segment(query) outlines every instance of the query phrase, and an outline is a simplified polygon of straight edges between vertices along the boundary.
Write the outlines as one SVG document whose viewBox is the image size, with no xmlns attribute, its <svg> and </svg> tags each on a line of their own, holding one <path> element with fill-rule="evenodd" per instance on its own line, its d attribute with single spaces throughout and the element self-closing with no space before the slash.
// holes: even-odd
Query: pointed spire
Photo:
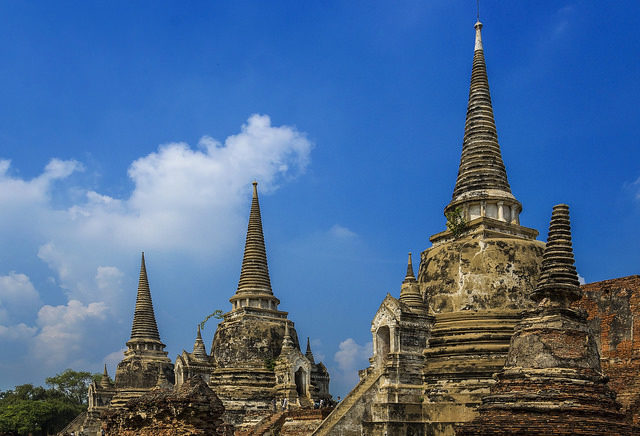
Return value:
<svg viewBox="0 0 640 436">
<path fill-rule="evenodd" d="M 482 44 L 481 31 L 483 24 L 478 20 L 475 24 L 474 26 L 476 30 L 476 34 L 474 51 L 481 50 L 483 50 Z"/>
<path fill-rule="evenodd" d="M 479 20 L 475 25 L 476 32 L 473 63 L 468 104 L 460 165 L 451 203 L 445 209 L 445 213 L 455 208 L 466 200 L 470 201 L 484 199 L 506 200 L 511 204 L 517 204 L 519 210 L 521 206 L 512 195 L 501 153 L 494 119 L 481 35 L 482 24 Z"/>
<path fill-rule="evenodd" d="M 148 339 L 158 341 L 160 340 L 153 307 L 148 280 L 147 276 L 144 253 L 142 251 L 141 265 L 138 289 L 133 322 L 132 327 L 131 339 Z"/>
<path fill-rule="evenodd" d="M 282 344 L 281 353 L 281 355 L 284 351 L 285 353 L 290 351 L 294 349 L 295 348 L 293 340 L 290 334 L 289 327 L 289 323 L 285 321 L 285 330 Z"/>
<path fill-rule="evenodd" d="M 548 239 L 544 250 L 540 277 L 536 288 L 532 294 L 532 300 L 556 306 L 568 307 L 571 302 L 579 299 L 581 294 L 578 276 L 574 263 L 574 258 L 572 246 L 569 206 L 564 203 L 554 206 L 550 223 Z"/>
<path fill-rule="evenodd" d="M 195 341 L 192 355 L 197 358 L 202 359 L 207 359 L 208 357 L 205 345 L 202 339 L 200 326 L 198 323 L 197 332 L 197 336 Z"/>
<path fill-rule="evenodd" d="M 110 378 L 107 371 L 106 362 L 104 365 L 104 369 L 103 374 L 100 380 L 100 386 L 104 388 L 110 388 L 112 385 Z"/>
<path fill-rule="evenodd" d="M 273 294 L 270 281 L 263 232 L 257 188 L 257 181 L 253 181 L 253 194 L 242 266 L 240 278 L 238 286 L 237 293 L 247 292 L 245 291 Z"/>
<path fill-rule="evenodd" d="M 308 336 L 307 340 L 307 344 L 306 351 L 305 355 L 306 357 L 312 365 L 315 364 L 313 353 L 312 353 L 310 345 L 310 340 Z"/>
<path fill-rule="evenodd" d="M 412 254 L 410 251 L 408 254 L 408 259 L 407 272 L 405 278 L 403 282 L 404 283 L 416 282 L 416 279 L 414 273 L 412 262 Z"/>
<path fill-rule="evenodd" d="M 406 275 L 402 283 L 399 301 L 407 305 L 413 312 L 425 314 L 426 312 L 426 306 L 423 299 L 416 279 L 414 274 L 412 262 L 411 252 L 409 252 L 407 270 Z"/>
</svg>

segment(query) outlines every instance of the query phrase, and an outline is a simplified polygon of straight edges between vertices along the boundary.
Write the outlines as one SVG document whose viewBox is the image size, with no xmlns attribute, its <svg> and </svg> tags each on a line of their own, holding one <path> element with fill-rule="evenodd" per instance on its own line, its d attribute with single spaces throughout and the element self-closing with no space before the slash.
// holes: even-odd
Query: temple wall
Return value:
<svg viewBox="0 0 640 436">
<path fill-rule="evenodd" d="M 582 286 L 583 298 L 577 302 L 576 306 L 587 310 L 590 325 L 593 330 L 600 349 L 601 364 L 603 372 L 611 378 L 609 384 L 617 393 L 617 399 L 623 405 L 623 410 L 633 418 L 634 424 L 640 424 L 640 275 L 635 275 L 626 277 L 587 284 Z"/>
</svg>

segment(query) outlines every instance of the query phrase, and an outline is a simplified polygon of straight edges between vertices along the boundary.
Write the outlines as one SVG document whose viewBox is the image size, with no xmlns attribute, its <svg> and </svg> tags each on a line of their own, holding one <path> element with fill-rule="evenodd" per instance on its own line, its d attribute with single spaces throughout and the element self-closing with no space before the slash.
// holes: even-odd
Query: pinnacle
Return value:
<svg viewBox="0 0 640 436">
<path fill-rule="evenodd" d="M 409 251 L 408 258 L 407 272 L 404 280 L 403 283 L 416 282 L 416 280 L 413 269 L 412 260 L 412 255 Z"/>
<path fill-rule="evenodd" d="M 476 37 L 471 80 L 462 151 L 458 175 L 452 198 L 452 203 L 465 198 L 465 194 L 481 191 L 492 190 L 502 191 L 502 196 L 513 199 L 510 188 L 498 141 L 497 131 L 494 118 L 483 50 L 481 36 L 482 23 L 475 23 Z"/>
<path fill-rule="evenodd" d="M 131 339 L 148 339 L 158 341 L 160 340 L 153 307 L 148 280 L 147 276 L 144 253 L 143 251 L 142 255 L 138 289 L 133 323 L 132 328 Z"/>
<path fill-rule="evenodd" d="M 580 298 L 580 292 L 578 276 L 574 263 L 569 212 L 569 206 L 564 203 L 554 206 L 550 223 L 547 243 L 544 251 L 540 277 L 536 288 L 531 297 L 537 302 L 546 298 L 558 304 L 565 305 Z"/>
<path fill-rule="evenodd" d="M 282 344 L 282 348 L 281 353 L 284 351 L 289 351 L 293 349 L 294 349 L 294 343 L 289 330 L 289 326 L 288 322 L 285 322 L 285 329 L 284 336 Z"/>
<path fill-rule="evenodd" d="M 237 293 L 249 291 L 257 291 L 263 293 L 273 294 L 271 287 L 266 254 L 259 202 L 257 190 L 257 182 L 253 181 L 253 194 L 247 233 L 242 268 Z"/>
<path fill-rule="evenodd" d="M 306 351 L 305 355 L 310 362 L 311 364 L 315 364 L 314 358 L 311 349 L 310 344 L 310 340 L 308 336 L 307 340 L 307 344 Z"/>
<path fill-rule="evenodd" d="M 413 269 L 411 253 L 409 253 L 408 258 L 407 272 L 405 278 L 402 283 L 399 301 L 407 305 L 414 312 L 421 313 L 425 313 L 426 309 L 417 281 L 414 274 Z"/>
<path fill-rule="evenodd" d="M 197 332 L 197 336 L 194 345 L 193 352 L 192 354 L 196 357 L 202 359 L 206 359 L 208 356 L 206 352 L 206 348 L 202 339 L 200 325 L 198 325 Z"/>
<path fill-rule="evenodd" d="M 110 388 L 111 386 L 111 381 L 108 374 L 106 364 L 104 364 L 104 369 L 103 374 L 100 380 L 100 386 L 104 388 Z"/>
</svg>

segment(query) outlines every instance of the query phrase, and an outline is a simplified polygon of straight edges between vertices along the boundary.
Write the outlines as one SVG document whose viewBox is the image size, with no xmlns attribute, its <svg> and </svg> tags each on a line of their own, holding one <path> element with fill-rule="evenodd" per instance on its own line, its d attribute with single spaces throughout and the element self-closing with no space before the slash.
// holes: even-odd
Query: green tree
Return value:
<svg viewBox="0 0 640 436">
<path fill-rule="evenodd" d="M 30 384 L 18 385 L 12 390 L 0 391 L 0 435 L 44 435 L 57 433 L 79 414 L 86 410 L 88 384 L 93 380 L 98 380 L 102 375 L 68 369 L 45 380 L 50 389 Z"/>
<path fill-rule="evenodd" d="M 454 234 L 454 238 L 458 238 L 467 228 L 467 224 L 468 224 L 464 218 L 463 212 L 461 208 L 457 207 L 452 211 L 445 213 L 447 220 L 446 224 L 448 229 Z"/>
<path fill-rule="evenodd" d="M 64 394 L 74 402 L 78 404 L 87 404 L 88 385 L 93 381 L 93 374 L 85 371 L 76 371 L 69 369 L 67 369 L 56 376 L 47 378 L 45 382 L 55 390 Z"/>
<path fill-rule="evenodd" d="M 55 389 L 47 389 L 29 384 L 16 386 L 13 390 L 0 392 L 0 434 L 17 435 L 26 435 L 30 433 L 36 435 L 43 435 L 56 433 L 82 411 L 86 410 L 86 406 L 75 402 L 65 394 Z"/>
</svg>

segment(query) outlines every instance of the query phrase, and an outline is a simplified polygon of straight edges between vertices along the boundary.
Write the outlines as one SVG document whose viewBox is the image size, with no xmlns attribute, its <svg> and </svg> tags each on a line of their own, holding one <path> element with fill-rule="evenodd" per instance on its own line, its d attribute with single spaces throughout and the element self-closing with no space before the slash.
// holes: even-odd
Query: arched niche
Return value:
<svg viewBox="0 0 640 436">
<path fill-rule="evenodd" d="M 389 352 L 391 351 L 391 339 L 390 330 L 388 326 L 380 326 L 376 332 L 376 351 L 375 349 L 376 360 L 379 365 L 383 364 L 387 360 Z"/>
<path fill-rule="evenodd" d="M 294 375 L 296 390 L 299 396 L 306 396 L 307 392 L 307 373 L 303 367 L 299 367 L 296 371 Z"/>
</svg>

